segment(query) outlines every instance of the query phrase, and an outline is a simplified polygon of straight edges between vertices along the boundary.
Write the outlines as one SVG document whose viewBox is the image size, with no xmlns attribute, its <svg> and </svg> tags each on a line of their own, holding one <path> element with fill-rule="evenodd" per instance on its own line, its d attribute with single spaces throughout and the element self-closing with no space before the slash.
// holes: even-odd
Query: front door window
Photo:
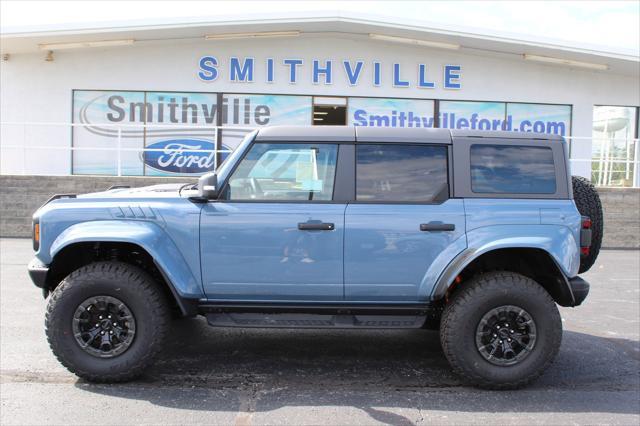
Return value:
<svg viewBox="0 0 640 426">
<path fill-rule="evenodd" d="M 338 147 L 333 144 L 297 144 L 275 143 L 256 143 L 241 162 L 229 180 L 224 199 L 231 201 L 260 200 L 265 201 L 328 201 L 332 199 Z"/>
</svg>

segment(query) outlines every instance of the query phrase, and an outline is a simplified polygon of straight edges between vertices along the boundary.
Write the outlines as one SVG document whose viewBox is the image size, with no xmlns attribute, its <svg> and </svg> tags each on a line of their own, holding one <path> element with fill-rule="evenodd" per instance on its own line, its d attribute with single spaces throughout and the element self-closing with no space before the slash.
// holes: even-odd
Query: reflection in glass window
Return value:
<svg viewBox="0 0 640 426">
<path fill-rule="evenodd" d="M 387 127 L 434 128 L 434 101 L 430 100 L 401 99 L 383 98 L 356 98 L 349 98 L 348 105 L 348 124 L 356 126 Z"/>
<path fill-rule="evenodd" d="M 632 186 L 634 173 L 635 149 L 636 142 L 634 138 L 637 133 L 636 122 L 636 108 L 632 107 L 606 106 L 595 106 L 593 114 L 592 171 L 592 182 L 599 186 Z"/>
<path fill-rule="evenodd" d="M 563 136 L 568 136 L 571 128 L 571 105 L 543 105 L 539 104 L 507 103 L 507 117 L 504 130 L 511 130 L 521 132 L 534 132 L 552 134 Z"/>
<path fill-rule="evenodd" d="M 505 130 L 505 114 L 506 104 L 498 102 L 451 101 L 440 101 L 439 105 L 440 117 L 440 127 L 452 129 L 483 130 L 487 131 L 498 130 Z"/>
<path fill-rule="evenodd" d="M 327 201 L 332 199 L 338 146 L 333 144 L 280 144 L 258 143 L 253 146 L 230 178 L 225 198 L 232 201 L 241 200 L 296 201 L 311 201 L 322 200 Z"/>
<path fill-rule="evenodd" d="M 552 194 L 556 192 L 555 170 L 552 149 L 547 147 L 495 145 L 472 145 L 470 154 L 472 191 L 478 193 L 540 194 Z"/>
<path fill-rule="evenodd" d="M 440 119 L 440 127 L 454 129 L 464 129 L 490 131 L 508 131 L 529 133 L 534 132 L 560 135 L 564 136 L 569 135 L 571 126 L 571 105 L 532 104 L 518 103 L 484 102 L 470 101 L 440 101 L 439 105 Z"/>
<path fill-rule="evenodd" d="M 388 144 L 370 145 L 356 146 L 357 157 L 356 174 L 356 200 L 362 201 L 413 202 L 432 202 L 437 199 L 446 199 L 448 195 L 447 164 L 447 148 L 442 146 L 420 145 L 394 145 Z"/>
<path fill-rule="evenodd" d="M 73 122 L 82 124 L 91 123 L 97 126 L 103 123 L 111 124 L 103 131 L 98 132 L 92 131 L 92 127 L 82 126 L 72 126 L 72 145 L 77 149 L 72 151 L 72 174 L 85 175 L 118 175 L 118 160 L 121 164 L 121 174 L 128 176 L 137 176 L 145 174 L 145 165 L 141 158 L 141 151 L 145 145 L 145 126 L 148 111 L 145 102 L 145 92 L 125 91 L 113 91 L 73 90 Z M 116 150 L 113 150 L 118 133 L 118 129 L 112 125 L 127 123 L 122 130 L 122 134 L 127 136 L 120 139 L 123 150 L 119 160 Z M 148 128 L 149 135 L 153 135 L 157 128 Z M 156 121 L 149 120 L 153 124 L 163 124 L 163 121 Z M 110 105 L 116 107 L 115 111 Z"/>
<path fill-rule="evenodd" d="M 247 94 L 238 94 L 224 93 L 222 101 L 226 112 L 222 112 L 222 124 L 225 128 L 221 135 L 221 149 L 225 150 L 221 155 L 221 160 L 225 159 L 229 153 L 237 148 L 244 136 L 253 129 L 267 126 L 280 125 L 310 125 L 312 113 L 312 96 L 302 96 Z"/>
</svg>

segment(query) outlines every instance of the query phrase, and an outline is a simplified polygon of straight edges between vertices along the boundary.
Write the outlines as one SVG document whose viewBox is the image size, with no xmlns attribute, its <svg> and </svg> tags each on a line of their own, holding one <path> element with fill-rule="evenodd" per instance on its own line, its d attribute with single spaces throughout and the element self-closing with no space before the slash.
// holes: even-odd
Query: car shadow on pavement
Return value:
<svg viewBox="0 0 640 426">
<path fill-rule="evenodd" d="M 172 330 L 168 347 L 144 376 L 134 382 L 116 385 L 99 385 L 78 381 L 76 386 L 84 390 L 114 397 L 145 400 L 159 406 L 196 410 L 225 411 L 241 409 L 266 412 L 284 407 L 311 406 L 349 406 L 365 411 L 372 420 L 394 424 L 413 424 L 412 420 L 383 408 L 478 412 L 589 412 L 638 414 L 637 396 L 640 389 L 639 342 L 625 339 L 613 339 L 565 330 L 561 351 L 555 362 L 543 376 L 530 386 L 517 392 L 484 391 L 469 386 L 452 372 L 442 352 L 437 332 L 424 330 L 381 331 L 256 329 L 226 329 L 209 327 L 202 318 L 176 320 Z M 611 398 L 601 398 L 602 393 L 592 391 L 611 391 Z"/>
</svg>

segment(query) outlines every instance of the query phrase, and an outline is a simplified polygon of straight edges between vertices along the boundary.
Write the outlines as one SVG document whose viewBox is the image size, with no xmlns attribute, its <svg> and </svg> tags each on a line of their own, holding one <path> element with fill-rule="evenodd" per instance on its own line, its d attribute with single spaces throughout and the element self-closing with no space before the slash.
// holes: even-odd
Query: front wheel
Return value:
<svg viewBox="0 0 640 426">
<path fill-rule="evenodd" d="M 117 262 L 96 262 L 78 269 L 62 281 L 52 294 L 47 307 L 45 323 L 47 337 L 51 348 L 58 359 L 68 370 L 85 379 L 96 382 L 119 382 L 134 378 L 150 365 L 161 348 L 168 329 L 171 313 L 163 291 L 143 270 L 128 264 Z"/>
<path fill-rule="evenodd" d="M 440 331 L 440 336 L 445 355 L 455 371 L 478 386 L 493 389 L 511 389 L 521 387 L 531 382 L 544 372 L 558 353 L 562 336 L 561 318 L 555 303 L 546 290 L 534 281 L 517 273 L 505 272 L 493 272 L 476 277 L 455 294 L 443 313 Z"/>
</svg>

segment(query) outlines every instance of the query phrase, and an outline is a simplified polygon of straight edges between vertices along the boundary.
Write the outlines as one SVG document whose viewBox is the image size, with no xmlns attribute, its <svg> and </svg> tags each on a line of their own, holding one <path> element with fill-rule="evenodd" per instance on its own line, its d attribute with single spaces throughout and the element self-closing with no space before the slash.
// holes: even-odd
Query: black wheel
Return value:
<svg viewBox="0 0 640 426">
<path fill-rule="evenodd" d="M 53 292 L 48 303 L 45 319 L 46 334 L 51 348 L 58 359 L 67 369 L 80 377 L 96 382 L 116 382 L 129 380 L 142 373 L 145 368 L 150 365 L 161 348 L 167 332 L 171 316 L 169 306 L 162 290 L 143 270 L 128 264 L 117 262 L 98 262 L 82 267 L 66 277 Z"/>
<path fill-rule="evenodd" d="M 454 370 L 477 386 L 493 389 L 512 389 L 524 386 L 538 377 L 552 362 L 558 352 L 562 336 L 562 327 L 560 315 L 554 301 L 544 289 L 534 281 L 517 273 L 505 272 L 492 272 L 474 278 L 455 294 L 445 309 L 441 320 L 440 337 L 444 352 Z"/>
<path fill-rule="evenodd" d="M 581 256 L 579 273 L 587 272 L 595 262 L 601 247 L 603 235 L 603 212 L 600 198 L 595 187 L 586 178 L 578 176 L 572 176 L 572 181 L 574 200 L 577 208 L 581 215 L 590 217 L 592 224 L 592 238 L 590 250 L 588 256 Z"/>
</svg>

